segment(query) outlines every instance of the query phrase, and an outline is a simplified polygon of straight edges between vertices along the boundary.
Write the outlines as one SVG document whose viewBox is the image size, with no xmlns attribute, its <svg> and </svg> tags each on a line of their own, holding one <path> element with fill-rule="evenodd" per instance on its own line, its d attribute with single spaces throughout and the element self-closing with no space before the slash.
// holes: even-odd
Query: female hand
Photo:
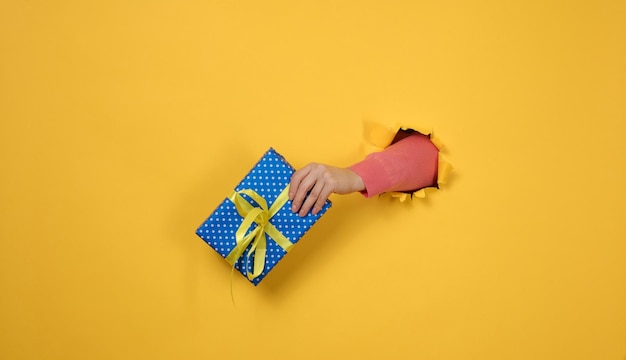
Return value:
<svg viewBox="0 0 626 360">
<path fill-rule="evenodd" d="M 331 193 L 346 194 L 358 191 L 363 191 L 365 187 L 361 177 L 351 170 L 346 168 L 340 168 L 317 163 L 311 163 L 303 168 L 296 171 L 293 175 L 291 179 L 289 194 L 289 199 L 292 200 L 292 212 L 299 212 L 299 216 L 304 216 L 313 208 L 313 214 L 317 214 L 321 210 L 323 205 Z"/>
</svg>

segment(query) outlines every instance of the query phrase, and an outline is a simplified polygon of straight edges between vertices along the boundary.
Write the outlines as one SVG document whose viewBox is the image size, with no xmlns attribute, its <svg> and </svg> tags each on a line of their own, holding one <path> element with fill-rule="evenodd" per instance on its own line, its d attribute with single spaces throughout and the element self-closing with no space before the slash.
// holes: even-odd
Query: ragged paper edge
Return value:
<svg viewBox="0 0 626 360">
<path fill-rule="evenodd" d="M 431 141 L 439 151 L 438 154 L 438 164 L 437 185 L 420 189 L 413 192 L 389 192 L 381 194 L 381 197 L 389 197 L 397 199 L 402 202 L 416 198 L 421 199 L 426 197 L 427 192 L 438 190 L 446 183 L 449 175 L 453 168 L 451 164 L 443 157 L 442 152 L 445 148 L 444 144 L 434 133 L 433 129 L 416 126 L 407 126 L 397 123 L 393 125 L 386 125 L 378 122 L 366 121 L 364 125 L 363 135 L 364 139 L 362 146 L 363 155 L 367 155 L 374 152 L 380 152 L 390 145 L 398 132 L 402 130 L 412 130 L 424 135 L 427 135 Z"/>
</svg>

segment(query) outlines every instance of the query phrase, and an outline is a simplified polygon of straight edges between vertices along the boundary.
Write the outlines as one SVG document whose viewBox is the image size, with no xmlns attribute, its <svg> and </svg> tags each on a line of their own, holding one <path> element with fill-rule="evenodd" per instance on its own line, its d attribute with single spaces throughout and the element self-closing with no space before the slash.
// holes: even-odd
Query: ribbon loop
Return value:
<svg viewBox="0 0 626 360">
<path fill-rule="evenodd" d="M 243 219 L 235 235 L 236 239 L 236 245 L 226 257 L 226 261 L 234 267 L 236 262 L 243 254 L 250 245 L 250 249 L 246 255 L 245 268 L 245 273 L 250 281 L 261 275 L 265 267 L 266 247 L 267 243 L 266 236 L 267 233 L 281 248 L 288 252 L 294 244 L 271 224 L 270 220 L 288 200 L 288 193 L 289 185 L 287 185 L 277 197 L 272 206 L 268 209 L 266 200 L 260 195 L 252 189 L 246 189 L 232 192 L 229 198 L 234 204 L 239 214 Z M 249 196 L 258 206 L 254 206 L 243 197 L 242 194 Z M 253 255 L 253 271 L 249 272 L 249 261 Z"/>
</svg>

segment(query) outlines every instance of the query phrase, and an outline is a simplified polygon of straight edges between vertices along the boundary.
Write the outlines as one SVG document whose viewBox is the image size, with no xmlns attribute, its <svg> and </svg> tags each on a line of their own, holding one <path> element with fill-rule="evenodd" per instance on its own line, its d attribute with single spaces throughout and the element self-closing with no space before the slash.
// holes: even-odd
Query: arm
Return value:
<svg viewBox="0 0 626 360">
<path fill-rule="evenodd" d="M 314 214 L 318 212 L 331 193 L 346 194 L 359 191 L 367 197 L 371 197 L 387 191 L 413 191 L 421 188 L 435 185 L 437 181 L 437 173 L 438 151 L 426 135 L 414 133 L 402 138 L 382 151 L 368 155 L 364 160 L 347 168 L 339 168 L 322 164 L 312 163 L 297 171 L 292 175 L 289 197 L 292 201 L 292 211 L 299 212 L 299 216 L 304 216 L 312 208 Z"/>
<path fill-rule="evenodd" d="M 383 151 L 370 154 L 364 160 L 349 167 L 363 179 L 365 186 L 365 190 L 361 192 L 367 197 L 372 197 L 388 191 L 411 192 L 427 187 L 436 185 L 437 177 L 438 149 L 433 145 L 428 136 L 416 132 L 392 144 Z"/>
</svg>

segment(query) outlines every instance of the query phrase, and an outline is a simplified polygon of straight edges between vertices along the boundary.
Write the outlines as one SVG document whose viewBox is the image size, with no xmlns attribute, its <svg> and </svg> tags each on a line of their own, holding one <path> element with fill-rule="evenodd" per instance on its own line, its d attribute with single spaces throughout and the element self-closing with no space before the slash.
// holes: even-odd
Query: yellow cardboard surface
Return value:
<svg viewBox="0 0 626 360">
<path fill-rule="evenodd" d="M 435 2 L 431 1 L 316 1 L 18 1 L 0 1 L 0 358 L 5 359 L 547 359 L 623 359 L 626 355 L 626 124 L 626 4 L 618 1 Z M 230 303 L 230 266 L 193 233 L 268 147 L 273 146 L 298 168 L 313 160 L 345 167 L 359 160 L 363 120 L 419 123 L 434 129 L 447 145 L 447 158 L 455 167 L 444 189 L 415 202 L 333 195 L 334 206 L 257 288 L 235 276 L 236 308 Z"/>
</svg>

